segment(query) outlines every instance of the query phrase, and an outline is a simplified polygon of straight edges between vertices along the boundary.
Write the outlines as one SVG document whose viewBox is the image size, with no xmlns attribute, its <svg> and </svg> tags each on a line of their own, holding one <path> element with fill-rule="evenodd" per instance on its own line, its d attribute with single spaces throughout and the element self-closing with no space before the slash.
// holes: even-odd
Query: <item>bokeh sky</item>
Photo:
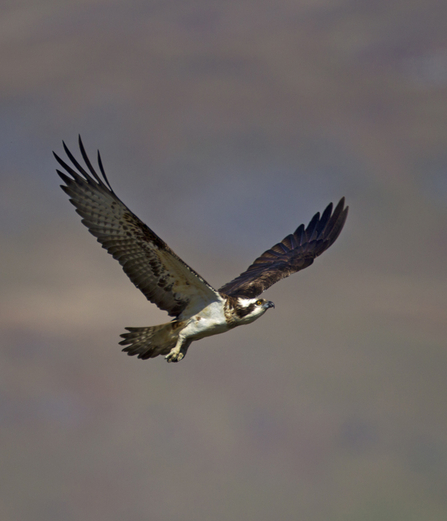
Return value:
<svg viewBox="0 0 447 521">
<path fill-rule="evenodd" d="M 447 515 L 447 3 L 436 1 L 263 0 L 212 1 L 208 0 L 24 0 L 2 2 L 0 9 L 0 262 L 0 440 L 0 518 L 4 521 L 199 521 L 296 521 L 445 521 Z M 272 287 L 265 295 L 277 306 L 253 325 L 194 343 L 182 363 L 169 365 L 161 358 L 144 362 L 123 355 L 117 342 L 125 327 L 164 323 L 168 316 L 146 301 L 84 227 L 59 186 L 52 149 L 62 156 L 62 138 L 76 154 L 79 133 L 93 160 L 99 148 L 111 184 L 124 202 L 210 283 L 218 287 L 243 271 L 257 256 L 333 201 L 345 195 L 351 212 L 340 238 L 312 267 Z"/>
</svg>

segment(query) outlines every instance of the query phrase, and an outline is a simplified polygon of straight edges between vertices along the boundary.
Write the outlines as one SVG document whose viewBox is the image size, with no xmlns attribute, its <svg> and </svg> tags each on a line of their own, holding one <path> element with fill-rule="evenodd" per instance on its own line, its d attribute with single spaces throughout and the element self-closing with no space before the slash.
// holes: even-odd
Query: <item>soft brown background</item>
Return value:
<svg viewBox="0 0 447 521">
<path fill-rule="evenodd" d="M 447 517 L 447 204 L 447 3 L 437 1 L 261 0 L 22 1 L 2 1 L 0 16 L 1 185 L 0 514 L 1 521 L 141 521 L 296 521 L 444 521 Z M 175 366 L 160 359 L 144 362 L 123 355 L 117 343 L 124 327 L 155 324 L 167 319 L 130 284 L 116 262 L 94 242 L 60 189 L 51 150 L 62 153 L 62 138 L 75 152 L 78 132 L 93 158 L 99 147 L 110 181 L 121 198 L 205 278 L 217 287 L 242 272 L 255 257 L 344 194 L 351 208 L 347 224 L 337 243 L 309 269 L 276 285 L 266 294 L 277 306 L 255 324 L 193 344 L 185 360 Z"/>
</svg>

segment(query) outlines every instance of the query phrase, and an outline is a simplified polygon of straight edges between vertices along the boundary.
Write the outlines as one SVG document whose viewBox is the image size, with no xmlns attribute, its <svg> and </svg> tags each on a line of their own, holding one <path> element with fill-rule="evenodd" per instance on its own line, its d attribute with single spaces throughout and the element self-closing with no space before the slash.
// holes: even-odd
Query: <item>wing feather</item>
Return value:
<svg viewBox="0 0 447 521">
<path fill-rule="evenodd" d="M 346 200 L 342 198 L 332 214 L 333 203 L 328 204 L 320 218 L 320 213 L 315 214 L 306 228 L 302 223 L 294 232 L 265 252 L 252 263 L 246 271 L 220 288 L 219 292 L 236 297 L 255 298 L 276 282 L 290 275 L 311 265 L 316 257 L 320 255 L 334 243 L 341 231 L 347 218 L 348 208 L 344 206 Z"/>
<path fill-rule="evenodd" d="M 168 245 L 127 208 L 114 192 L 105 173 L 99 152 L 98 163 L 102 177 L 94 170 L 79 136 L 79 146 L 87 170 L 79 163 L 63 142 L 63 147 L 73 167 L 54 154 L 56 159 L 65 172 L 56 170 L 64 183 L 61 187 L 68 195 L 83 223 L 99 242 L 121 265 L 124 271 L 135 285 L 147 298 L 161 309 L 165 310 L 175 318 L 185 311 L 195 312 L 206 304 L 221 298 L 211 286 L 171 250 Z"/>
</svg>

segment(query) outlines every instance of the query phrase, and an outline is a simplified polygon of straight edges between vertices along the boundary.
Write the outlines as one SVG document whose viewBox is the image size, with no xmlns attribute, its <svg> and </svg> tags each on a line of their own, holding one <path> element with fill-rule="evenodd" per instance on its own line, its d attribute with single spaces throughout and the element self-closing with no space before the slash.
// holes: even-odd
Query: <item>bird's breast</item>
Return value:
<svg viewBox="0 0 447 521">
<path fill-rule="evenodd" d="M 183 331 L 183 334 L 189 338 L 195 340 L 224 332 L 230 329 L 226 319 L 222 303 L 212 303 L 195 315 L 190 318 L 188 324 Z"/>
</svg>

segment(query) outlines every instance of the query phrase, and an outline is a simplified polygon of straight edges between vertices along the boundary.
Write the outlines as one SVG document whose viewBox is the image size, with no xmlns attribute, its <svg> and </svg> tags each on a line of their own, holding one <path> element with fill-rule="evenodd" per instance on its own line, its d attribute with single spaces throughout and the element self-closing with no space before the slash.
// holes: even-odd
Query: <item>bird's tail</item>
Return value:
<svg viewBox="0 0 447 521">
<path fill-rule="evenodd" d="M 122 349 L 130 356 L 138 355 L 138 358 L 143 359 L 153 358 L 159 355 L 167 355 L 176 344 L 178 339 L 179 333 L 185 324 L 178 321 L 171 322 L 151 327 L 130 327 L 124 328 L 129 332 L 119 335 L 124 339 L 119 344 L 127 347 Z"/>
</svg>

